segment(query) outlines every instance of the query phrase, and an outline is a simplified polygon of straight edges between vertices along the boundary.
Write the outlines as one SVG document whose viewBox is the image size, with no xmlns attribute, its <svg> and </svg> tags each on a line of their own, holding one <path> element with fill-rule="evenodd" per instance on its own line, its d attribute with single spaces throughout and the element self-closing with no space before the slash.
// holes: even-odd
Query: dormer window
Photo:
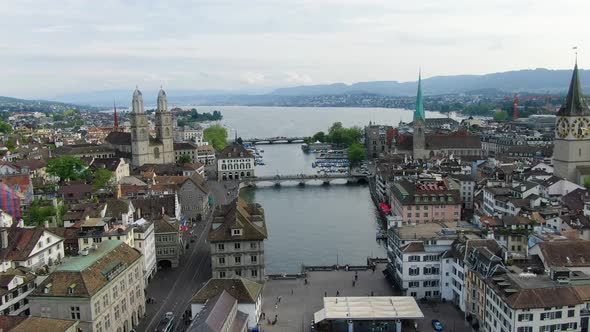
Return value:
<svg viewBox="0 0 590 332">
<path fill-rule="evenodd" d="M 76 285 L 76 283 L 74 283 L 69 286 L 67 291 L 69 295 L 73 295 L 75 291 Z"/>
<path fill-rule="evenodd" d="M 52 283 L 48 283 L 44 288 L 43 291 L 46 295 L 47 294 L 49 293 L 51 289 Z"/>
<path fill-rule="evenodd" d="M 241 236 L 242 234 L 242 229 L 235 228 L 237 229 L 232 229 L 232 236 Z"/>
</svg>

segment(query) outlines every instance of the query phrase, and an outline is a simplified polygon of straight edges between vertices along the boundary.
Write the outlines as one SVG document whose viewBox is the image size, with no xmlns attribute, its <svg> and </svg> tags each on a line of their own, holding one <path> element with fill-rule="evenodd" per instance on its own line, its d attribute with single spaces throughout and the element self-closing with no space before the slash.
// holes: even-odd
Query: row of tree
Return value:
<svg viewBox="0 0 590 332">
<path fill-rule="evenodd" d="M 361 128 L 357 126 L 355 126 L 348 128 L 344 127 L 341 122 L 335 122 L 328 130 L 328 134 L 322 131 L 318 132 L 312 136 L 305 139 L 305 143 L 315 143 L 313 142 L 329 143 L 346 148 L 347 148 L 348 156 L 351 164 L 357 164 L 365 158 L 365 150 L 362 144 L 360 144 L 363 132 Z"/>
<path fill-rule="evenodd" d="M 208 112 L 200 113 L 194 107 L 190 112 L 186 113 L 177 113 L 177 120 L 178 126 L 183 126 L 189 124 L 198 122 L 211 121 L 217 121 L 222 119 L 221 112 L 216 110 L 211 113 Z"/>
</svg>

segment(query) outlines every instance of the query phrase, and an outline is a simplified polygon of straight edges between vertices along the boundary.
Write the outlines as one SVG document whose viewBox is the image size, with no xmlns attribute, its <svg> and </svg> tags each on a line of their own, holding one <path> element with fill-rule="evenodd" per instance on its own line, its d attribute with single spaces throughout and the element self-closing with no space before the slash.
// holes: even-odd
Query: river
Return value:
<svg viewBox="0 0 590 332">
<path fill-rule="evenodd" d="M 376 209 L 372 203 L 367 185 L 332 184 L 328 186 L 312 184 L 301 187 L 294 184 L 280 187 L 271 186 L 243 189 L 240 195 L 246 200 L 260 203 L 264 209 L 269 237 L 265 244 L 266 273 L 299 272 L 301 265 L 364 264 L 367 257 L 386 257 L 385 244 L 376 240 L 376 233 L 380 227 Z M 326 131 L 333 122 L 340 121 L 345 126 L 366 126 L 370 120 L 374 123 L 396 125 L 401 121 L 407 122 L 412 120 L 412 111 L 396 109 L 372 108 L 322 108 L 256 107 L 210 107 L 200 106 L 199 112 L 220 110 L 223 116 L 222 124 L 229 128 L 232 136 L 236 133 L 241 137 L 308 136 L 320 130 Z M 265 166 L 257 166 L 256 175 L 297 174 L 316 174 L 311 165 L 315 155 L 303 153 L 299 144 L 259 145 L 263 151 Z M 443 117 L 438 113 L 427 112 L 427 117 Z"/>
</svg>

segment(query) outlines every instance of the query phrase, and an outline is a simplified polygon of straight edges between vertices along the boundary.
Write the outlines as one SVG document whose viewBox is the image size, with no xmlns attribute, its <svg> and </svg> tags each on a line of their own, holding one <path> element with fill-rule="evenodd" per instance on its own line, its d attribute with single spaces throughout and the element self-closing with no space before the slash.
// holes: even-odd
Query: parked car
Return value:
<svg viewBox="0 0 590 332">
<path fill-rule="evenodd" d="M 442 331 L 443 329 L 443 325 L 439 320 L 435 319 L 433 320 L 432 321 L 432 325 L 435 331 Z"/>
</svg>

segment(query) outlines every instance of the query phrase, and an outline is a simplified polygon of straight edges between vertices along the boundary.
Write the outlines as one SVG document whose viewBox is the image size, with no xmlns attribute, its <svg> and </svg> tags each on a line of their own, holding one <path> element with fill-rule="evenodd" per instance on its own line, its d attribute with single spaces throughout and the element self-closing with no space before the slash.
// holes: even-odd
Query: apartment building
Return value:
<svg viewBox="0 0 590 332">
<path fill-rule="evenodd" d="M 445 228 L 437 223 L 425 223 L 427 224 L 410 225 L 388 229 L 388 245 L 387 249 L 388 261 L 388 272 L 393 278 L 395 284 L 401 290 L 403 295 L 408 295 L 417 298 L 441 298 L 441 277 L 442 269 L 441 258 L 445 252 L 451 250 L 453 242 L 459 237 L 455 230 Z"/>
<path fill-rule="evenodd" d="M 254 160 L 255 162 L 254 156 L 241 145 L 237 144 L 230 144 L 219 153 L 217 159 L 217 163 L 218 179 L 223 180 L 238 180 L 240 179 L 254 176 L 254 166 L 255 168 Z"/>
<path fill-rule="evenodd" d="M 134 248 L 141 252 L 144 260 L 144 272 L 145 286 L 147 287 L 148 283 L 155 275 L 157 271 L 156 267 L 156 253 L 155 238 L 154 223 L 141 218 L 132 222 L 134 241 Z"/>
<path fill-rule="evenodd" d="M 267 237 L 267 232 L 263 208 L 258 204 L 249 204 L 239 198 L 226 205 L 219 207 L 215 212 L 212 224 L 208 237 L 211 248 L 211 259 L 213 278 L 222 278 L 243 277 L 263 282 L 265 272 L 264 241 Z"/>
<path fill-rule="evenodd" d="M 461 211 L 462 203 L 459 190 L 450 188 L 446 180 L 420 180 L 415 183 L 405 180 L 394 182 L 391 186 L 391 213 L 402 218 L 403 225 L 427 223 L 438 221 L 451 221 L 458 222 L 461 218 Z"/>
<path fill-rule="evenodd" d="M 29 297 L 32 315 L 48 318 L 76 320 L 80 321 L 78 331 L 84 332 L 115 331 L 130 331 L 144 314 L 145 310 L 145 303 L 143 269 L 143 261 L 141 253 L 121 241 L 113 240 L 107 240 L 101 242 L 97 247 L 79 256 L 64 259 L 57 269 L 46 278 Z"/>
</svg>

